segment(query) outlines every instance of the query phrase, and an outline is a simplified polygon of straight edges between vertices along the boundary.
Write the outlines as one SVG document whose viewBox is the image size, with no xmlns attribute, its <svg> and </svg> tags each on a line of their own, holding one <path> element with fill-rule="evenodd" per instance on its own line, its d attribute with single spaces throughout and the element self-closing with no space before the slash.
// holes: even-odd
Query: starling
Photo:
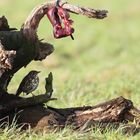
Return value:
<svg viewBox="0 0 140 140">
<path fill-rule="evenodd" d="M 16 93 L 16 96 L 18 96 L 23 92 L 27 94 L 27 96 L 30 92 L 31 93 L 38 87 L 39 81 L 38 73 L 40 73 L 40 71 L 36 71 L 35 70 L 31 71 L 24 77 L 19 86 Z"/>
</svg>

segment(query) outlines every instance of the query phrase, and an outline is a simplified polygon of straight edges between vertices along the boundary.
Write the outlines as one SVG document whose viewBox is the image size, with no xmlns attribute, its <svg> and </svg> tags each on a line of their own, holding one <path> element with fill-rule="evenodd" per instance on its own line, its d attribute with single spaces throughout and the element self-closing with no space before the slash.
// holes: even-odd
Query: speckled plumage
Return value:
<svg viewBox="0 0 140 140">
<path fill-rule="evenodd" d="M 39 79 L 38 75 L 39 71 L 37 71 L 33 70 L 35 71 L 30 71 L 23 79 L 20 84 L 18 90 L 17 88 L 16 96 L 18 96 L 23 92 L 27 94 L 27 95 L 32 92 L 37 88 L 39 83 Z"/>
</svg>

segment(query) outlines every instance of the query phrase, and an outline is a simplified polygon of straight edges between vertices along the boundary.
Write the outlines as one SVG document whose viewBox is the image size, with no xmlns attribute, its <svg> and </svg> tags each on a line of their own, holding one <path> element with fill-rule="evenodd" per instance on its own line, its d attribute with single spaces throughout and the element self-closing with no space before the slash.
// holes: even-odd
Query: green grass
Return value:
<svg viewBox="0 0 140 140">
<path fill-rule="evenodd" d="M 9 86 L 9 91 L 14 93 L 17 88 L 18 84 L 29 70 L 34 69 L 38 69 L 42 71 L 40 75 L 40 85 L 36 93 L 37 94 L 44 92 L 44 79 L 51 70 L 54 76 L 54 94 L 53 96 L 58 98 L 58 100 L 48 104 L 54 107 L 67 107 L 89 105 L 94 105 L 99 103 L 119 96 L 123 96 L 133 101 L 135 106 L 140 107 L 140 87 L 139 89 L 140 81 L 140 28 L 139 30 L 140 22 L 140 0 L 135 0 L 131 1 L 125 0 L 110 1 L 110 0 L 103 1 L 95 0 L 94 1 L 88 0 L 84 1 L 78 0 L 69 0 L 69 2 L 77 3 L 78 5 L 82 5 L 99 9 L 106 9 L 109 11 L 108 18 L 101 20 L 93 20 L 81 16 L 71 15 L 75 22 L 74 24 L 75 32 L 74 34 L 75 40 L 73 41 L 69 38 L 58 40 L 53 39 L 52 30 L 50 24 L 46 18 L 41 22 L 38 33 L 40 37 L 55 45 L 55 52 L 42 62 L 33 62 L 25 69 L 20 70 L 13 79 Z M 91 132 L 83 134 L 78 132 L 73 132 L 68 128 L 56 133 L 49 133 L 41 132 L 37 134 L 29 130 L 25 132 L 19 133 L 20 131 L 14 128 L 14 126 L 0 131 L 0 140 L 11 139 L 20 140 L 25 139 L 30 140 L 34 139 L 45 140 L 77 140 L 75 139 L 84 140 L 95 139 L 94 137 L 100 136 L 101 139 L 112 140 L 118 140 L 122 139 L 129 140 L 139 140 L 140 134 L 133 137 L 126 137 L 117 132 L 107 132 L 102 135 L 99 131 Z M 0 0 L 0 15 L 6 15 L 8 18 L 11 26 L 20 28 L 20 27 L 34 6 L 45 1 L 41 0 L 23 0 L 25 1 L 17 0 Z"/>
</svg>

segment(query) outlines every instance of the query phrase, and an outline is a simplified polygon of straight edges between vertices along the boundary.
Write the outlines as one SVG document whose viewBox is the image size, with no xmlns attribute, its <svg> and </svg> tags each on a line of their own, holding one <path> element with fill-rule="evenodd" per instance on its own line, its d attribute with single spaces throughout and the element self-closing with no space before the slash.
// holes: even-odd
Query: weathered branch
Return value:
<svg viewBox="0 0 140 140">
<path fill-rule="evenodd" d="M 45 42 L 40 42 L 39 40 L 38 45 L 38 50 L 36 54 L 36 57 L 33 59 L 36 61 L 40 61 L 44 59 L 51 54 L 54 50 L 54 49 L 53 45 Z"/>
<path fill-rule="evenodd" d="M 56 98 L 51 98 L 47 96 L 49 95 L 45 94 L 44 95 L 40 95 L 32 97 L 26 98 L 19 98 L 9 101 L 7 105 L 6 103 L 2 105 L 1 104 L 0 113 L 0 114 L 4 114 L 15 109 L 19 109 L 24 108 L 31 106 L 33 106 L 46 103 L 49 101 L 54 100 L 56 100 Z"/>
<path fill-rule="evenodd" d="M 54 109 L 50 107 L 48 108 L 51 109 L 62 114 L 66 117 L 67 117 L 67 123 L 70 124 L 74 121 L 75 122 L 77 127 L 79 127 L 84 124 L 89 120 L 91 120 L 95 122 L 107 123 L 116 122 L 123 122 L 125 120 L 125 116 L 126 112 L 128 112 L 133 106 L 132 102 L 122 97 L 121 97 L 114 99 L 98 105 L 96 106 L 88 106 L 75 108 L 61 109 Z"/>
<path fill-rule="evenodd" d="M 107 17 L 107 15 L 108 11 L 106 10 L 94 10 L 96 9 L 82 7 L 73 5 L 67 3 L 63 4 L 65 3 L 62 3 L 64 9 L 68 10 L 68 11 L 76 14 L 80 14 L 86 16 L 90 18 L 102 19 L 106 17 Z"/>
<path fill-rule="evenodd" d="M 36 7 L 31 13 L 26 20 L 22 28 L 23 32 L 25 35 L 26 36 L 28 35 L 29 38 L 36 39 L 37 35 L 36 32 L 37 34 L 37 29 L 39 25 L 40 21 L 44 16 L 46 13 L 48 9 L 49 8 L 56 5 L 55 1 L 49 3 L 48 2 Z M 107 11 L 105 10 L 95 10 L 90 8 L 86 8 L 72 5 L 64 2 L 62 2 L 59 4 L 63 6 L 62 7 L 70 12 L 77 14 L 85 15 L 86 16 L 90 18 L 94 18 L 101 19 L 105 18 L 107 15 Z"/>
<path fill-rule="evenodd" d="M 94 128 L 98 127 L 104 129 L 110 125 L 110 126 L 114 126 L 114 128 L 118 128 L 120 125 L 125 124 L 132 122 L 136 119 L 140 121 L 140 117 L 139 119 L 140 114 L 139 110 L 134 109 L 133 104 L 131 101 L 126 99 L 122 97 L 120 97 L 110 101 L 100 104 L 96 106 L 87 106 L 81 107 L 69 108 L 59 109 L 50 107 L 46 108 L 37 107 L 35 106 L 30 108 L 24 109 L 22 111 L 19 118 L 19 122 L 22 123 L 27 123 L 27 122 L 34 128 L 38 129 L 42 129 L 50 127 L 55 127 L 61 128 L 66 126 L 69 125 L 73 126 L 74 129 L 78 129 L 82 131 L 86 130 L 90 128 Z M 133 125 L 135 126 L 135 130 L 139 130 L 140 124 L 136 123 L 138 124 Z M 135 113 L 135 117 L 129 119 L 128 114 L 130 114 L 129 116 L 134 116 Z M 27 119 L 26 115 L 28 117 L 30 113 L 33 116 Z M 36 116 L 37 117 L 32 117 L 34 116 Z"/>
<path fill-rule="evenodd" d="M 16 51 L 12 50 L 11 51 L 5 50 L 3 45 L 2 45 L 0 41 L 0 78 L 1 76 L 4 72 L 10 70 L 8 69 L 12 69 L 13 65 L 13 62 L 16 55 Z"/>
<path fill-rule="evenodd" d="M 13 75 L 22 67 L 27 65 L 33 60 L 40 60 L 44 59 L 54 51 L 53 45 L 52 45 L 48 43 L 44 43 L 39 40 L 30 40 L 26 37 L 25 37 L 21 31 L 0 31 L 0 42 L 1 40 L 0 49 L 0 71 L 0 87 L 6 91 L 7 89 L 7 87 Z M 2 19 L 1 23 L 2 22 L 4 24 Z M 1 27 L 3 27 L 2 25 Z"/>
</svg>

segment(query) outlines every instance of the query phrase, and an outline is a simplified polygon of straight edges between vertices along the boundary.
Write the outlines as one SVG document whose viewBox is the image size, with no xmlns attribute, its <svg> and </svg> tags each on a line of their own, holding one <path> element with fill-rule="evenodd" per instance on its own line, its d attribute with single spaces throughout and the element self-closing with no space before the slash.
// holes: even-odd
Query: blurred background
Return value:
<svg viewBox="0 0 140 140">
<path fill-rule="evenodd" d="M 121 0 L 113 1 L 107 0 L 103 1 L 95 0 L 69 0 L 68 2 L 87 7 L 98 9 L 105 9 L 109 11 L 108 17 L 103 20 L 89 19 L 85 17 L 72 14 L 71 17 L 74 21 L 74 25 L 75 31 L 74 36 L 75 40 L 73 41 L 70 37 L 58 40 L 54 39 L 52 32 L 52 28 L 46 16 L 41 22 L 38 30 L 39 38 L 44 39 L 50 43 L 54 44 L 55 48 L 54 53 L 41 62 L 33 62 L 18 72 L 12 80 L 9 86 L 9 92 L 14 93 L 23 77 L 31 70 L 33 69 L 42 71 L 40 75 L 40 83 L 39 87 L 36 91 L 36 94 L 44 93 L 44 80 L 48 73 L 52 71 L 54 78 L 54 92 L 53 96 L 58 98 L 59 100 L 48 104 L 57 107 L 64 107 L 86 105 L 94 105 L 100 102 L 120 96 L 131 99 L 134 103 L 136 105 L 140 107 L 140 36 L 140 0 Z M 5 15 L 8 19 L 10 27 L 15 27 L 19 29 L 29 14 L 36 5 L 46 2 L 45 0 L 0 0 L 0 16 Z"/>
</svg>

